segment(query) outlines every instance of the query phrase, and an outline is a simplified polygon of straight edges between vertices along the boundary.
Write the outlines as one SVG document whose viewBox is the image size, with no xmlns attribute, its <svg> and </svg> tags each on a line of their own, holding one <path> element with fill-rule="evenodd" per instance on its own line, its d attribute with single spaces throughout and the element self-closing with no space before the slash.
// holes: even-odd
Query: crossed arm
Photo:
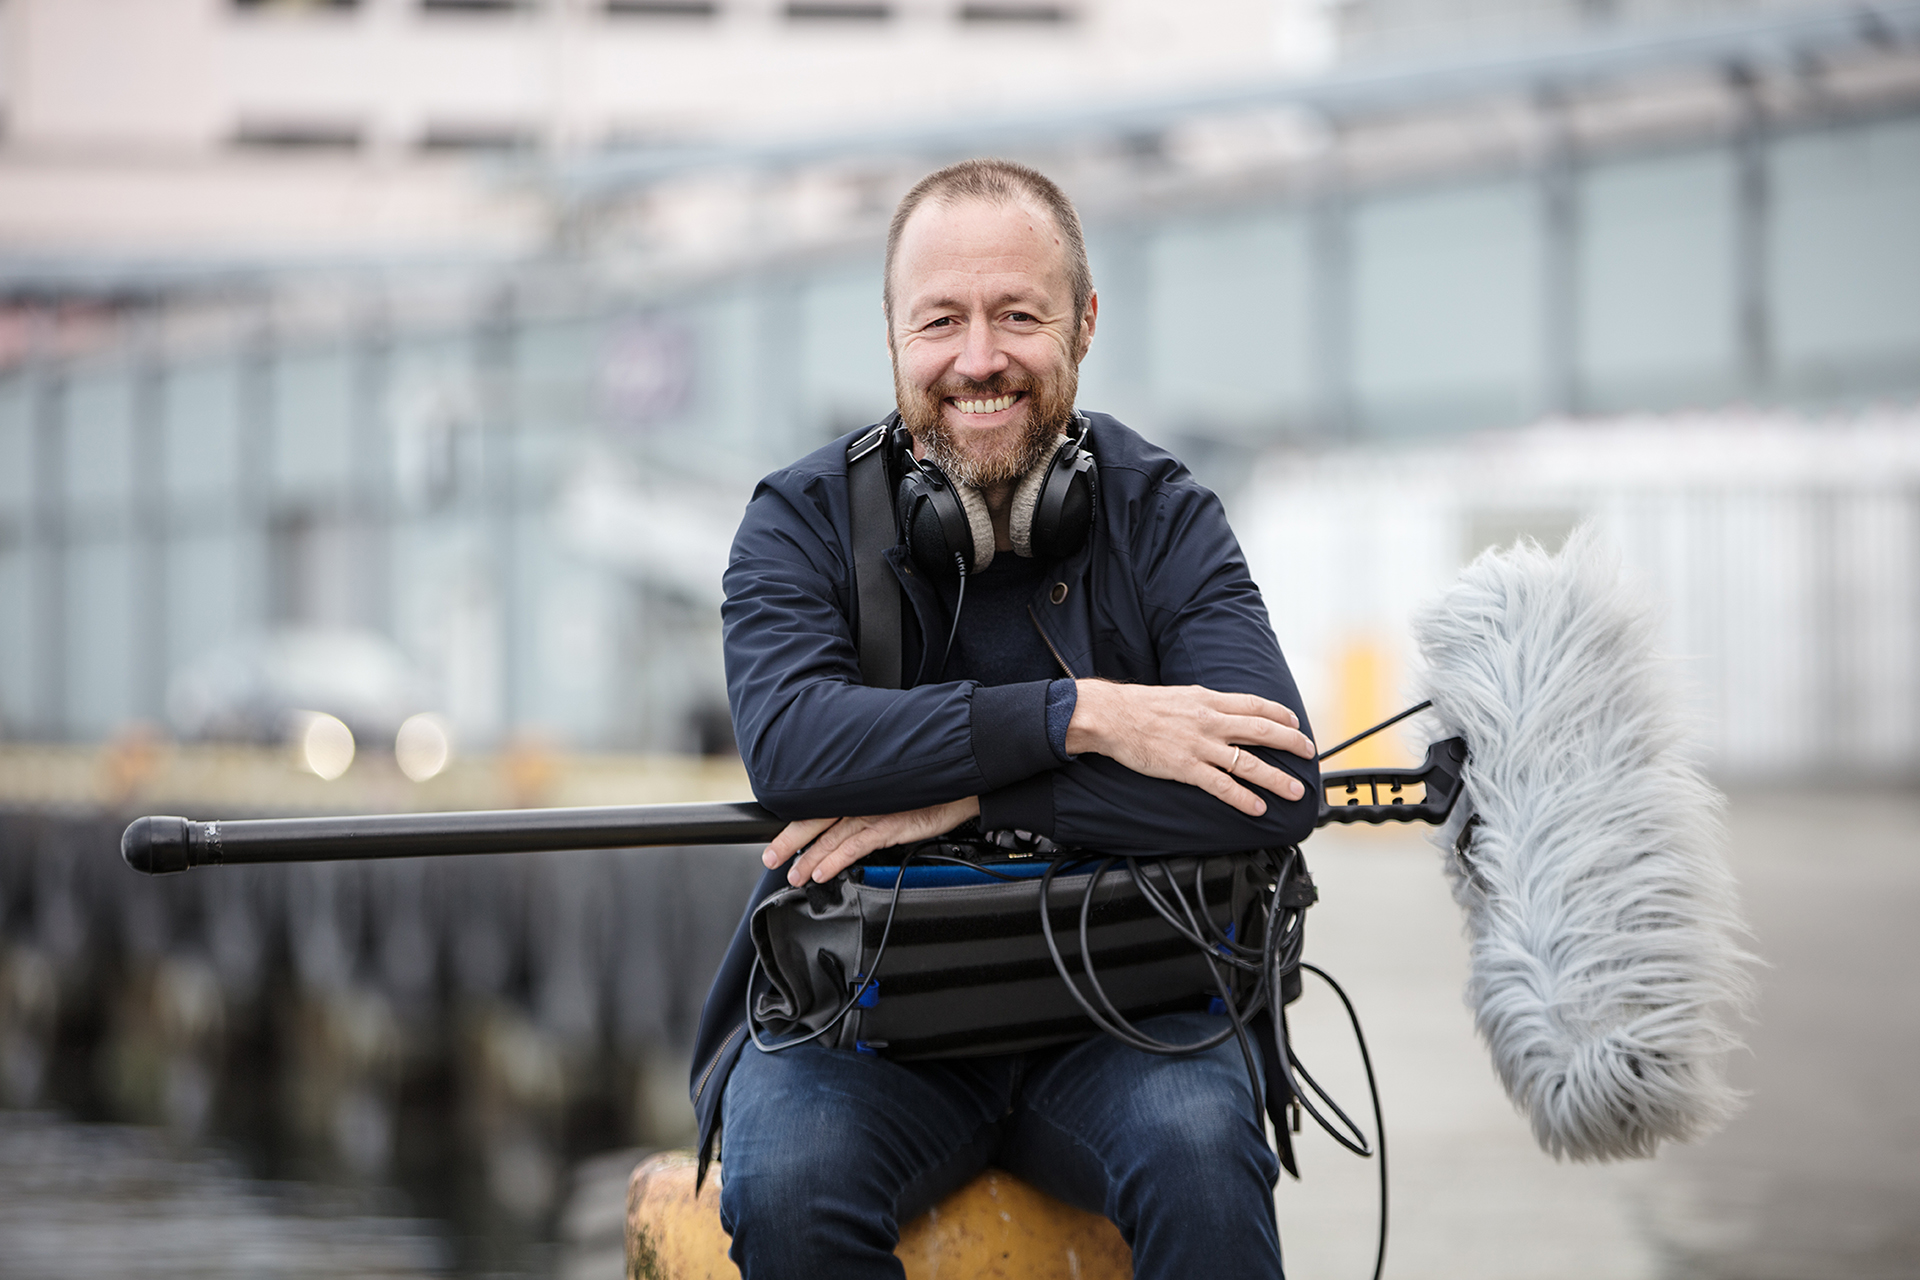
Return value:
<svg viewBox="0 0 1920 1280">
<path fill-rule="evenodd" d="M 1103 604 L 1113 625 L 1104 669 L 1135 683 L 1080 678 L 1064 747 L 1077 760 L 1060 766 L 1045 742 L 1022 741 L 1003 754 L 995 747 L 1002 727 L 1038 710 L 1019 700 L 1045 688 L 1041 681 L 1009 687 L 1008 695 L 960 680 L 892 690 L 864 686 L 848 620 L 842 476 L 802 468 L 769 476 L 750 502 L 730 558 L 723 609 L 730 699 L 745 761 L 760 802 L 795 819 L 765 850 L 766 865 L 786 868 L 791 883 L 825 880 L 878 849 L 944 833 L 981 812 L 1047 815 L 1043 832 L 1064 842 L 1111 850 L 1214 851 L 1296 840 L 1311 829 L 1316 750 L 1302 730 L 1298 698 L 1260 597 L 1217 499 L 1150 456 L 1132 469 L 1166 469 L 1154 486 L 1111 487 L 1103 529 L 1132 589 Z"/>
<path fill-rule="evenodd" d="M 1286 705 L 1251 694 L 1224 693 L 1200 686 L 1154 686 L 1078 680 L 1075 709 L 1067 734 L 1068 752 L 1102 754 L 1136 773 L 1190 785 L 1255 818 L 1266 812 L 1266 801 L 1243 782 L 1289 800 L 1301 799 L 1305 790 L 1301 781 L 1241 747 L 1266 746 L 1312 760 L 1316 746 L 1300 731 L 1298 717 Z M 809 818 L 790 823 L 766 848 L 762 861 L 771 869 L 788 863 L 789 884 L 827 880 L 876 850 L 942 834 L 981 811 L 977 795 L 945 803 L 884 815 Z"/>
</svg>

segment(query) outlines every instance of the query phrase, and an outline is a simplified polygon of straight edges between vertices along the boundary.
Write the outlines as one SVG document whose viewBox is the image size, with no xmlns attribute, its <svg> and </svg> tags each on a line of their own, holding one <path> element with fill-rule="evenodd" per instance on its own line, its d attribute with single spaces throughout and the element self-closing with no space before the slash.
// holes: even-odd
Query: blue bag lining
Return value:
<svg viewBox="0 0 1920 1280">
<path fill-rule="evenodd" d="M 991 883 L 1006 877 L 1025 879 L 1042 877 L 1051 863 L 1046 858 L 1027 861 L 994 864 L 995 875 L 971 868 L 948 864 L 910 865 L 905 868 L 905 888 L 919 888 L 975 885 Z M 871 866 L 863 868 L 865 885 L 890 889 L 902 869 L 894 866 Z"/>
</svg>

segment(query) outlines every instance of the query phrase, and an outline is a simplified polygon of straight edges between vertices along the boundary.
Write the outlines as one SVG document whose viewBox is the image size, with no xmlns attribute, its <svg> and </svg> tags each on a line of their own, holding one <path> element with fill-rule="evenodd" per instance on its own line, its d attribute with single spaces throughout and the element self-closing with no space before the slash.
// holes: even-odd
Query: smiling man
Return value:
<svg viewBox="0 0 1920 1280">
<path fill-rule="evenodd" d="M 1117 853 L 1216 853 L 1297 843 L 1314 825 L 1317 773 L 1298 696 L 1220 504 L 1171 456 L 1107 415 L 1077 411 L 1078 368 L 1093 343 L 1099 310 L 1077 214 L 1059 187 L 1031 168 L 974 160 L 931 174 L 905 196 L 889 229 L 884 302 L 898 413 L 882 426 L 892 472 L 956 494 L 965 508 L 964 574 L 903 545 L 884 558 L 903 600 L 902 689 L 865 682 L 858 648 L 849 436 L 764 479 L 748 506 L 726 574 L 725 648 L 735 729 L 757 797 L 790 824 L 769 846 L 755 903 L 784 886 L 827 881 L 875 852 L 952 831 L 1019 832 L 1071 848 Z M 744 919 L 703 1013 L 692 1082 L 704 1156 L 722 1137 L 722 1215 L 745 1276 L 899 1276 L 898 1225 L 995 1162 L 1061 1199 L 1111 1217 L 1133 1247 L 1136 1276 L 1282 1274 L 1271 1197 L 1278 1166 L 1237 1044 L 1176 1058 L 1147 1055 L 1102 1036 L 1045 1050 L 904 1062 L 815 1042 L 771 1053 L 749 1045 L 743 1018 L 753 950 Z M 1090 517 L 1066 538 L 1047 526 L 1043 493 L 1058 466 L 1098 475 Z M 1144 1022 L 1160 1039 L 1190 1043 L 1220 1031 L 1226 1019 L 1197 1009 Z"/>
</svg>

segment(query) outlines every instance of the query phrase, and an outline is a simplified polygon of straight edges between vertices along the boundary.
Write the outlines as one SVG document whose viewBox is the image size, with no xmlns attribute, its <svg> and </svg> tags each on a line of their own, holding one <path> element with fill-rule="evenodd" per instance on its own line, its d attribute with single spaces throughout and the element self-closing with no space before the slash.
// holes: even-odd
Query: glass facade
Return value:
<svg viewBox="0 0 1920 1280">
<path fill-rule="evenodd" d="M 0 731 L 12 738 L 96 740 L 135 720 L 164 722 L 171 674 L 222 641 L 274 626 L 357 627 L 389 637 L 414 661 L 469 744 L 535 732 L 576 748 L 686 751 L 713 744 L 724 701 L 715 613 L 727 539 L 757 476 L 891 406 L 876 244 L 647 293 L 506 287 L 456 322 L 415 323 L 373 304 L 336 325 L 300 326 L 237 308 L 210 336 L 168 314 L 129 321 L 84 354 L 43 353 L 0 373 Z M 1569 404 L 1583 414 L 1711 407 L 1737 401 L 1818 407 L 1920 396 L 1920 116 L 1899 114 L 1784 131 L 1760 143 L 1760 182 L 1745 177 L 1737 138 L 1575 159 L 1568 216 L 1556 217 L 1544 169 L 1469 173 L 1329 196 L 1302 189 L 1089 223 L 1102 318 L 1080 396 L 1186 451 L 1204 478 L 1231 496 L 1259 453 L 1308 445 L 1427 441 L 1530 422 Z M 1553 334 L 1563 335 L 1568 369 L 1554 369 Z"/>
</svg>

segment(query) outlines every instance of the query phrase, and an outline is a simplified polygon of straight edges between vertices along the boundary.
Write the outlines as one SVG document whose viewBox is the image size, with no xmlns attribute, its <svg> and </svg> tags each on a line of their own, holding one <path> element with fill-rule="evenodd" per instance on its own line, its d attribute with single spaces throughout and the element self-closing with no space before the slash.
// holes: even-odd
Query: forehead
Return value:
<svg viewBox="0 0 1920 1280">
<path fill-rule="evenodd" d="M 1028 200 L 1001 203 L 967 198 L 954 204 L 932 199 L 916 209 L 903 229 L 897 249 L 893 283 L 898 303 L 907 307 L 952 296 L 957 300 L 983 290 L 1064 298 L 1067 288 L 1066 245 L 1051 214 Z"/>
</svg>

